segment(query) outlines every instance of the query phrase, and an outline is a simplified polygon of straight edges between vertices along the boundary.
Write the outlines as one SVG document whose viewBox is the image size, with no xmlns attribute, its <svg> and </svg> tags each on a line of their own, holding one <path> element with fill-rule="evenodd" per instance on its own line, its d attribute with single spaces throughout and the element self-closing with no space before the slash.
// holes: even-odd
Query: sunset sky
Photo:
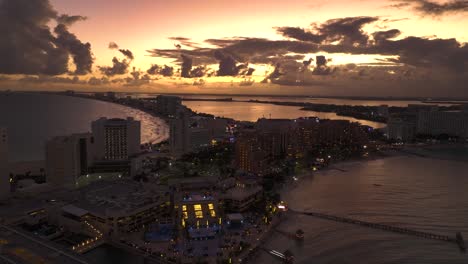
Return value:
<svg viewBox="0 0 468 264">
<path fill-rule="evenodd" d="M 270 0 L 198 0 L 135 0 L 131 1 L 115 0 L 0 0 L 0 32 L 3 36 L 0 40 L 0 89 L 47 90 L 67 89 L 97 91 L 102 90 L 163 92 L 292 94 L 375 96 L 441 96 L 468 97 L 468 8 L 468 1 L 390 0 L 333 0 L 321 1 L 299 0 L 278 1 Z"/>
</svg>

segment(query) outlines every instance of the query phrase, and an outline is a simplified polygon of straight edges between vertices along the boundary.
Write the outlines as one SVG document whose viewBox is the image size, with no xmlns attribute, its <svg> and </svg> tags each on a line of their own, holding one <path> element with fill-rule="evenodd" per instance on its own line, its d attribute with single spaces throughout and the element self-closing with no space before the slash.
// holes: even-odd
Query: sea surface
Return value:
<svg viewBox="0 0 468 264">
<path fill-rule="evenodd" d="M 177 95 L 183 98 L 213 99 L 228 98 L 232 98 L 233 100 L 240 101 L 256 100 L 263 101 L 288 102 L 304 102 L 322 104 L 348 105 L 369 106 L 375 106 L 386 105 L 391 106 L 406 107 L 410 104 L 425 104 L 432 105 L 449 106 L 460 103 L 468 103 L 467 101 L 457 101 L 452 103 L 451 100 L 443 100 L 443 103 L 435 101 L 429 101 L 423 102 L 420 100 L 398 100 L 389 98 L 387 99 L 368 99 L 346 98 L 327 98 L 308 96 L 272 96 L 250 95 L 205 95 L 189 94 L 187 95 Z M 133 93 L 125 94 L 125 93 L 120 96 L 126 96 L 128 95 L 133 97 L 142 98 L 156 97 L 158 94 Z"/>
<path fill-rule="evenodd" d="M 142 122 L 142 133 L 141 137 L 142 143 L 151 142 L 155 143 L 166 139 L 169 135 L 167 126 L 164 121 L 138 110 L 116 104 L 87 99 L 49 94 L 27 93 L 0 93 L 0 127 L 7 127 L 9 137 L 9 157 L 11 162 L 20 161 L 43 160 L 45 155 L 45 142 L 52 137 L 91 131 L 91 122 L 101 117 L 116 118 L 122 118 L 131 117 Z"/>
<path fill-rule="evenodd" d="M 348 120 L 352 122 L 358 122 L 364 125 L 370 126 L 374 128 L 382 128 L 386 126 L 386 124 L 382 123 L 356 119 L 351 117 L 339 116 L 335 113 L 331 113 L 308 111 L 304 111 L 300 109 L 302 107 L 277 105 L 260 103 L 239 102 L 235 101 L 231 102 L 209 101 L 183 101 L 182 103 L 196 112 L 211 114 L 216 116 L 232 118 L 237 120 L 246 121 L 256 121 L 260 118 L 272 118 L 276 119 L 280 118 L 293 119 L 301 117 L 317 117 L 321 119 Z"/>
<path fill-rule="evenodd" d="M 283 193 L 282 197 L 291 208 L 302 211 L 316 211 L 368 221 L 381 223 L 454 237 L 456 232 L 462 232 L 466 240 L 468 234 L 468 147 L 434 149 L 424 152 L 425 158 L 412 155 L 407 155 L 362 162 L 350 162 L 334 166 L 345 171 L 327 170 L 301 178 L 288 190 Z M 312 263 L 316 264 L 335 263 L 410 264 L 419 263 L 435 264 L 433 263 L 447 264 L 468 263 L 468 255 L 460 252 L 456 244 L 391 233 L 343 223 L 338 223 L 302 215 L 292 215 L 278 227 L 281 230 L 294 233 L 299 228 L 305 230 L 305 241 L 299 244 L 278 233 L 274 233 L 265 245 L 266 248 L 281 251 L 288 249 L 294 252 L 296 263 Z M 263 251 L 254 262 L 259 263 L 281 263 Z"/>
</svg>

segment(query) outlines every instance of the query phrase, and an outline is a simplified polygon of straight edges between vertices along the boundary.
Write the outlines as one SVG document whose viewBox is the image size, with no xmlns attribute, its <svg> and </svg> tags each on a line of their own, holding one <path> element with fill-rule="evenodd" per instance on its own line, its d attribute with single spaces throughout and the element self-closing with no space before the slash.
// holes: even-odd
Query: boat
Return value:
<svg viewBox="0 0 468 264">
<path fill-rule="evenodd" d="M 294 256 L 292 252 L 288 250 L 287 250 L 283 253 L 284 257 L 284 263 L 286 263 L 290 264 L 294 263 Z"/>
<path fill-rule="evenodd" d="M 304 231 L 302 229 L 298 229 L 296 232 L 296 239 L 301 240 L 305 239 L 304 238 Z"/>
</svg>

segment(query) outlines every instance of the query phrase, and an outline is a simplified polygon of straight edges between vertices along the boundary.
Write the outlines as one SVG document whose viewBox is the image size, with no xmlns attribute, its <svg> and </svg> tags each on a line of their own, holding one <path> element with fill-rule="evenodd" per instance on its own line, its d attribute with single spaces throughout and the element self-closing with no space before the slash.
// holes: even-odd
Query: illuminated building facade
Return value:
<svg viewBox="0 0 468 264">
<path fill-rule="evenodd" d="M 222 223 L 222 219 L 218 211 L 218 200 L 211 193 L 207 192 L 203 194 L 188 193 L 182 194 L 178 197 L 175 205 L 176 211 L 176 217 L 180 225 L 188 230 L 191 239 L 213 238 L 219 230 Z"/>
</svg>

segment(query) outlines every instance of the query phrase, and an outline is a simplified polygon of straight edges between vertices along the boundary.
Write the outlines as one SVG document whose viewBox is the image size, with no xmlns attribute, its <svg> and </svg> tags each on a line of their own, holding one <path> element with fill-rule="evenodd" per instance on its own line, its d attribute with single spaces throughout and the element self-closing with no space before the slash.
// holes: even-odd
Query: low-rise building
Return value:
<svg viewBox="0 0 468 264">
<path fill-rule="evenodd" d="M 119 180 L 114 182 L 104 181 L 96 182 L 80 189 L 80 198 L 75 202 L 62 208 L 62 214 L 61 221 L 62 225 L 72 228 L 77 228 L 84 226 L 88 223 L 95 227 L 103 233 L 110 236 L 114 236 L 139 230 L 155 222 L 164 217 L 169 213 L 171 206 L 170 199 L 170 195 L 167 188 L 150 184 L 142 184 L 129 180 Z"/>
<path fill-rule="evenodd" d="M 215 194 L 210 192 L 200 193 L 192 192 L 190 193 L 178 193 L 175 199 L 176 216 L 181 226 L 187 230 L 190 239 L 205 239 L 214 238 L 217 233 L 220 229 L 222 222 L 218 209 L 218 200 Z"/>
<path fill-rule="evenodd" d="M 235 186 L 225 191 L 221 196 L 221 198 L 225 206 L 226 210 L 234 212 L 243 212 L 251 208 L 262 196 L 263 190 L 261 186 L 257 184 L 256 180 L 238 180 Z"/>
</svg>

